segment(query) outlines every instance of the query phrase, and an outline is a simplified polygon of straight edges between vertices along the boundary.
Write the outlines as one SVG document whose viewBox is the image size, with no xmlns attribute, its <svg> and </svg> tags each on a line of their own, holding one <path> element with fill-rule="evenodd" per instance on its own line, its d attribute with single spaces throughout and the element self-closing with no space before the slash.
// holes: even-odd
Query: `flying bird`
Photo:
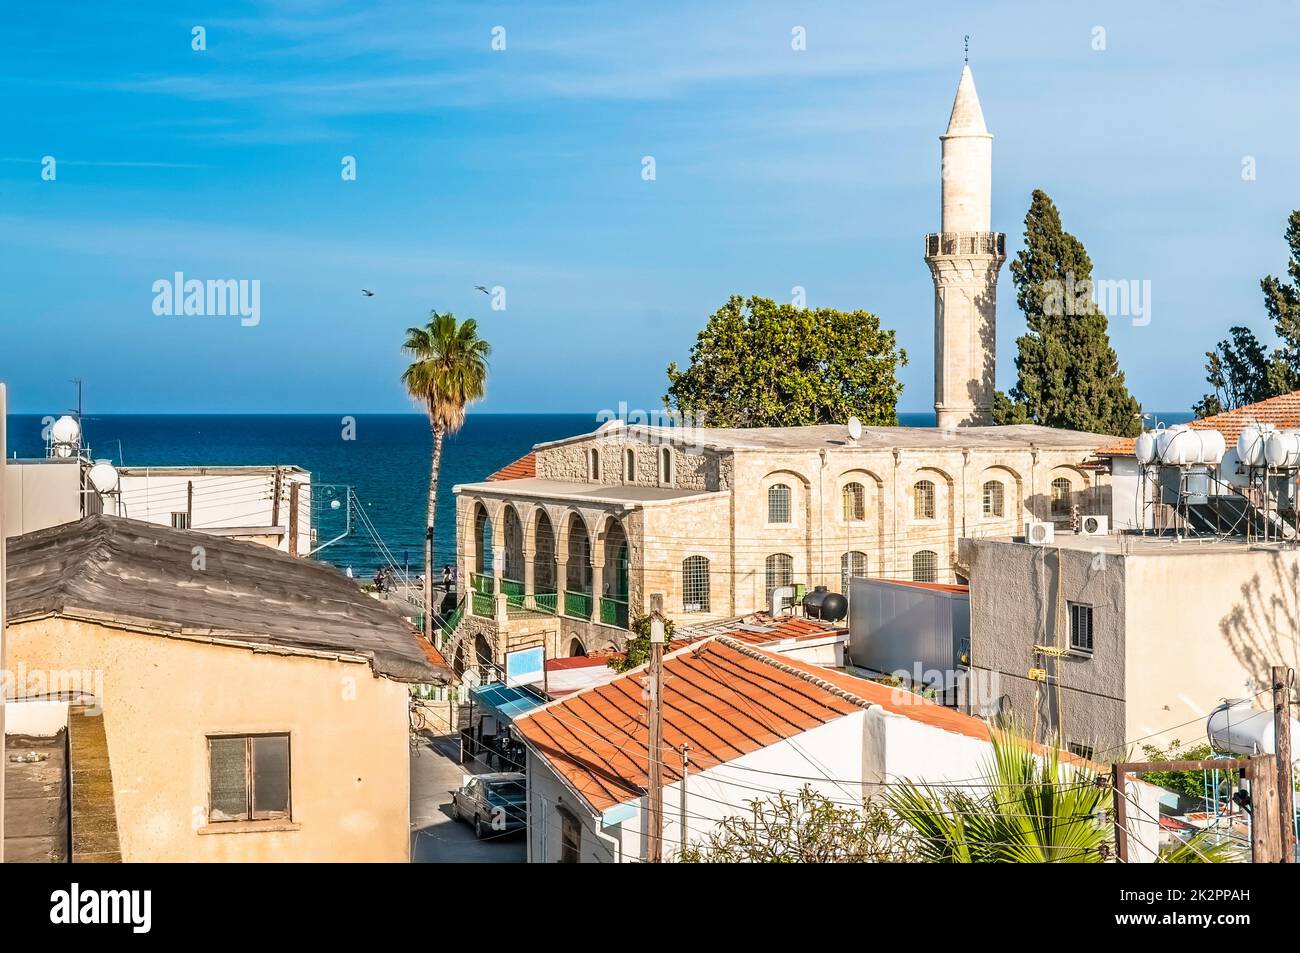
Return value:
<svg viewBox="0 0 1300 953">
<path fill-rule="evenodd" d="M 369 297 L 374 296 L 374 292 L 367 289 L 362 289 L 363 296 Z"/>
<path fill-rule="evenodd" d="M 479 286 L 475 286 L 476 290 L 481 290 L 484 294 L 491 295 L 489 289 L 481 285 L 477 285 Z"/>
</svg>

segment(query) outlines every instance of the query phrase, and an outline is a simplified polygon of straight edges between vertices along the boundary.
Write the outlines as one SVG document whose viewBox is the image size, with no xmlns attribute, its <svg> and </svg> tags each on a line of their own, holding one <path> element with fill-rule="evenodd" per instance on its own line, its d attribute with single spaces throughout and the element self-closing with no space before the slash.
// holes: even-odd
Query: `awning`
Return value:
<svg viewBox="0 0 1300 953">
<path fill-rule="evenodd" d="M 472 689 L 472 694 L 476 704 L 495 713 L 499 720 L 507 724 L 544 704 L 544 700 L 525 687 L 507 686 L 501 683 L 493 683 Z"/>
</svg>

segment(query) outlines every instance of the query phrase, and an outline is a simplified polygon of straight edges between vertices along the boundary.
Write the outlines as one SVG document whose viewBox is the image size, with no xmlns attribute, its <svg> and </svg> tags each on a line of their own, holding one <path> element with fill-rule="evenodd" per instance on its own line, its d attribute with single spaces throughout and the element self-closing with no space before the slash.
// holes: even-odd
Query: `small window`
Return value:
<svg viewBox="0 0 1300 953">
<path fill-rule="evenodd" d="M 1000 481 L 988 481 L 983 486 L 983 515 L 987 517 L 1003 517 L 1005 513 L 1005 487 Z"/>
<path fill-rule="evenodd" d="M 290 759 L 289 734 L 269 734 L 265 735 L 213 736 L 208 737 L 209 759 L 209 802 L 208 819 L 210 823 L 254 820 L 285 819 L 290 818 Z"/>
<path fill-rule="evenodd" d="M 863 484 L 856 482 L 851 482 L 844 486 L 842 492 L 842 508 L 844 521 L 861 521 L 865 519 L 865 490 Z"/>
<path fill-rule="evenodd" d="M 768 488 L 768 524 L 789 524 L 791 520 L 791 488 L 785 484 L 775 484 Z"/>
<path fill-rule="evenodd" d="M 564 810 L 560 810 L 561 826 L 561 850 L 559 863 L 578 863 L 580 858 L 581 838 L 581 825 L 575 816 Z"/>
<path fill-rule="evenodd" d="M 672 485 L 674 481 L 672 449 L 666 447 L 661 447 L 659 453 L 659 457 L 660 481 L 662 485 Z"/>
<path fill-rule="evenodd" d="M 1077 653 L 1091 655 L 1094 649 L 1093 606 L 1068 602 L 1070 631 L 1070 647 L 1072 651 Z"/>
<path fill-rule="evenodd" d="M 684 560 L 682 565 L 683 583 L 683 612 L 710 612 L 710 593 L 709 560 L 702 556 L 692 556 Z"/>
<path fill-rule="evenodd" d="M 1067 745 L 1069 753 L 1086 760 L 1092 760 L 1094 756 L 1094 750 L 1093 746 L 1071 742 Z"/>
<path fill-rule="evenodd" d="M 856 577 L 864 577 L 867 573 L 867 557 L 865 553 L 858 551 L 851 551 L 843 554 L 841 558 L 841 593 L 845 594 L 849 592 L 850 579 Z"/>
<path fill-rule="evenodd" d="M 914 518 L 919 519 L 933 519 L 935 515 L 935 486 L 933 482 L 926 480 L 916 482 L 914 489 Z"/>
<path fill-rule="evenodd" d="M 912 558 L 912 579 L 916 582 L 933 583 L 937 582 L 937 557 L 934 551 L 923 550 L 915 553 Z"/>
<path fill-rule="evenodd" d="M 191 528 L 191 515 L 188 511 L 171 512 L 171 528 L 185 530 Z"/>
<path fill-rule="evenodd" d="M 766 586 L 768 592 L 777 587 L 789 586 L 793 584 L 793 561 L 792 556 L 785 554 L 774 554 L 767 557 L 765 566 Z"/>
<path fill-rule="evenodd" d="M 600 458 L 598 449 L 589 450 L 588 459 L 589 479 L 593 481 L 600 481 Z"/>
<path fill-rule="evenodd" d="M 1051 481 L 1051 512 L 1054 517 L 1067 517 L 1071 514 L 1072 498 L 1072 485 L 1069 479 L 1061 477 Z"/>
<path fill-rule="evenodd" d="M 626 483 L 632 484 L 636 483 L 636 459 L 635 450 L 631 448 L 627 448 L 624 455 L 625 463 L 625 470 L 624 479 Z"/>
</svg>

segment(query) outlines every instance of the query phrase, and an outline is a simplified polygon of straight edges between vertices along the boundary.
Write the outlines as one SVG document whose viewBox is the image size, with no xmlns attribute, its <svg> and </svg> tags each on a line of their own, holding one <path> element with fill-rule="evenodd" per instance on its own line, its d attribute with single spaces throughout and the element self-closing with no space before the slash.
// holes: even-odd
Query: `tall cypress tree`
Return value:
<svg viewBox="0 0 1300 953">
<path fill-rule="evenodd" d="M 1133 435 L 1140 431 L 1140 405 L 1129 393 L 1115 353 L 1109 341 L 1107 317 L 1091 297 L 1092 263 L 1081 241 L 1063 229 L 1058 210 L 1045 192 L 1035 189 L 1025 220 L 1024 246 L 1010 266 L 1020 308 L 1026 317 L 1028 332 L 1017 339 L 1017 383 L 1008 396 L 998 392 L 993 412 L 997 423 L 1032 423 L 1053 427 L 1119 435 Z"/>
</svg>

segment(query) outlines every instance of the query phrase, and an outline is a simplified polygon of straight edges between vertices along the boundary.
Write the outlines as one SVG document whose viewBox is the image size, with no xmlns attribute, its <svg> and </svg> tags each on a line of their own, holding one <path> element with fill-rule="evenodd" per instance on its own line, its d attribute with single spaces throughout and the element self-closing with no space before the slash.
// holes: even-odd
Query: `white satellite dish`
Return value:
<svg viewBox="0 0 1300 953">
<path fill-rule="evenodd" d="M 101 494 L 110 493 L 117 489 L 119 478 L 118 470 L 107 460 L 99 460 L 91 467 L 88 473 L 88 477 L 95 490 Z"/>
<path fill-rule="evenodd" d="M 855 416 L 851 416 L 847 423 L 847 428 L 850 439 L 856 442 L 861 436 L 863 432 L 863 428 L 860 420 Z"/>
</svg>

